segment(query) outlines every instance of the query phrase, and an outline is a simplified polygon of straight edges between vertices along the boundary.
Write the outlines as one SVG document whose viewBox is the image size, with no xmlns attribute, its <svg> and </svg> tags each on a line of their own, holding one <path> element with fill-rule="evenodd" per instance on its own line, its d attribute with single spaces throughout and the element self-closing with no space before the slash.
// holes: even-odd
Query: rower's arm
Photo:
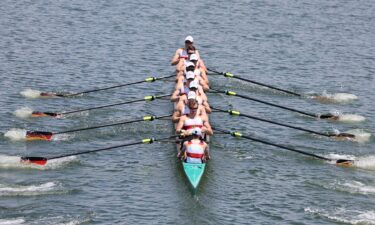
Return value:
<svg viewBox="0 0 375 225">
<path fill-rule="evenodd" d="M 178 102 L 180 97 L 180 89 L 176 89 L 173 93 L 171 97 L 171 102 Z"/>
<path fill-rule="evenodd" d="M 204 91 L 208 91 L 209 89 L 209 87 L 207 83 L 201 78 L 199 78 L 199 83 L 202 87 Z"/>
<path fill-rule="evenodd" d="M 183 117 L 180 117 L 179 122 L 177 124 L 176 129 L 176 133 L 179 134 L 180 134 L 181 129 L 183 128 L 184 121 L 185 120 L 181 118 Z"/>
<path fill-rule="evenodd" d="M 180 53 L 181 49 L 177 49 L 179 50 L 176 50 L 176 52 L 174 56 L 173 56 L 171 61 L 171 65 L 175 65 L 178 64 L 179 60 Z"/>
<path fill-rule="evenodd" d="M 178 110 L 177 110 L 173 113 L 172 118 L 172 122 L 176 123 L 179 122 L 181 115 L 180 111 Z"/>
<path fill-rule="evenodd" d="M 205 130 L 204 133 L 208 135 L 213 135 L 213 132 L 211 127 L 209 123 L 210 122 L 204 121 L 204 126 Z"/>
<path fill-rule="evenodd" d="M 212 112 L 212 108 L 211 110 L 210 106 L 208 102 L 203 100 L 202 104 L 204 107 L 206 113 L 210 114 Z"/>
</svg>

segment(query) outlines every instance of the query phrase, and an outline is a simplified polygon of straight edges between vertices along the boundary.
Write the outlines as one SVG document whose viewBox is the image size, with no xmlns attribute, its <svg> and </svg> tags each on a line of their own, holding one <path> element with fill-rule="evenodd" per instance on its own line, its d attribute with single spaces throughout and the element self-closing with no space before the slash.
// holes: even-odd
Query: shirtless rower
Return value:
<svg viewBox="0 0 375 225">
<path fill-rule="evenodd" d="M 213 133 L 212 129 L 208 121 L 201 117 L 198 113 L 199 106 L 197 102 L 196 102 L 188 109 L 190 109 L 189 113 L 181 116 L 178 123 L 177 124 L 176 129 L 176 133 L 184 136 L 188 136 L 191 135 L 192 130 L 197 127 L 201 128 L 202 133 L 206 134 L 207 135 L 212 135 Z"/>
<path fill-rule="evenodd" d="M 187 96 L 186 98 L 185 95 L 183 101 L 182 99 L 176 104 L 174 113 L 173 113 L 172 117 L 172 121 L 176 123 L 180 121 L 181 116 L 186 115 L 190 113 L 190 108 L 191 108 L 195 107 L 198 102 L 197 97 L 198 97 L 194 91 L 190 91 Z M 209 122 L 208 118 L 207 113 L 203 105 L 198 104 L 197 115 L 198 115 L 204 120 Z"/>
<path fill-rule="evenodd" d="M 204 163 L 208 160 L 210 159 L 209 150 L 208 145 L 201 139 L 202 133 L 200 128 L 194 128 L 192 131 L 192 140 L 186 141 L 183 144 L 182 149 L 178 156 L 181 156 L 181 159 L 188 163 Z"/>
</svg>

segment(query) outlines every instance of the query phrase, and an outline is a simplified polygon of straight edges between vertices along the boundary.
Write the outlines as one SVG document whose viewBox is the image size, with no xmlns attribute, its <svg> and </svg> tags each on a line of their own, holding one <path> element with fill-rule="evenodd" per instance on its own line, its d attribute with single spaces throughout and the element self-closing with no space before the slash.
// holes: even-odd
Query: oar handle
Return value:
<svg viewBox="0 0 375 225">
<path fill-rule="evenodd" d="M 244 78 L 241 77 L 228 72 L 220 72 L 207 68 L 207 70 L 208 70 L 215 73 L 224 75 L 225 77 L 238 79 L 241 80 L 251 83 L 253 83 L 262 86 L 272 89 L 276 90 L 289 94 L 294 95 L 300 97 L 302 97 L 302 95 L 295 92 L 294 92 L 287 90 L 283 89 L 273 86 L 263 83 L 248 79 Z"/>
</svg>

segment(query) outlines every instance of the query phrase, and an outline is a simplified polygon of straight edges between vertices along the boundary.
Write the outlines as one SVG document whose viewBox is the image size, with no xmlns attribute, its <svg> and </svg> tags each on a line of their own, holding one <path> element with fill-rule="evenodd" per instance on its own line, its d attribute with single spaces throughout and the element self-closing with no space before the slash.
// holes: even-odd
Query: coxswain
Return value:
<svg viewBox="0 0 375 225">
<path fill-rule="evenodd" d="M 188 163 L 204 163 L 208 160 L 210 159 L 209 150 L 208 145 L 201 139 L 202 133 L 201 129 L 199 128 L 194 128 L 192 131 L 192 139 L 187 141 L 184 141 L 182 147 L 181 152 L 177 155 L 182 157 L 181 158 L 181 159 Z"/>
<path fill-rule="evenodd" d="M 173 113 L 172 117 L 172 121 L 175 123 L 179 122 L 181 116 L 184 115 L 188 115 L 190 112 L 190 108 L 194 108 L 197 105 L 198 101 L 197 99 L 198 97 L 194 91 L 190 91 L 186 97 L 184 95 L 184 99 L 182 99 L 176 104 L 174 113 Z M 198 104 L 198 108 L 197 113 L 203 120 L 208 121 L 209 121 L 208 118 L 207 113 L 204 106 Z"/>
</svg>

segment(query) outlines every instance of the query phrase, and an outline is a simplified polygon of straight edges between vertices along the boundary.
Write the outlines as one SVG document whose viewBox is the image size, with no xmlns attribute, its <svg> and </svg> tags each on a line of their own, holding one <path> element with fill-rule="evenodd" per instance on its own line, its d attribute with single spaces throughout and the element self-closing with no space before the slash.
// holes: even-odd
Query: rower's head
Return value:
<svg viewBox="0 0 375 225">
<path fill-rule="evenodd" d="M 197 64 L 198 60 L 198 56 L 195 54 L 191 54 L 189 57 L 189 61 L 191 61 L 195 66 Z"/>
<path fill-rule="evenodd" d="M 201 128 L 197 127 L 195 127 L 192 131 L 193 138 L 197 138 L 201 137 L 202 133 Z"/>
<path fill-rule="evenodd" d="M 190 82 L 189 87 L 190 90 L 195 92 L 198 88 L 199 85 L 197 81 L 195 80 L 194 80 Z"/>
<path fill-rule="evenodd" d="M 194 80 L 195 78 L 195 73 L 192 71 L 187 71 L 185 75 L 185 77 L 188 82 L 188 83 Z"/>
<path fill-rule="evenodd" d="M 186 37 L 185 40 L 185 47 L 188 48 L 188 46 L 194 45 L 193 44 L 194 40 L 192 36 L 190 36 L 190 35 Z"/>
<path fill-rule="evenodd" d="M 189 55 L 195 54 L 195 50 L 196 50 L 194 46 L 193 45 L 189 45 L 186 50 L 189 57 L 191 56 Z"/>
<path fill-rule="evenodd" d="M 186 71 L 194 71 L 195 69 L 195 64 L 193 62 L 189 61 L 188 62 L 187 61 L 185 65 L 186 67 Z"/>
</svg>

